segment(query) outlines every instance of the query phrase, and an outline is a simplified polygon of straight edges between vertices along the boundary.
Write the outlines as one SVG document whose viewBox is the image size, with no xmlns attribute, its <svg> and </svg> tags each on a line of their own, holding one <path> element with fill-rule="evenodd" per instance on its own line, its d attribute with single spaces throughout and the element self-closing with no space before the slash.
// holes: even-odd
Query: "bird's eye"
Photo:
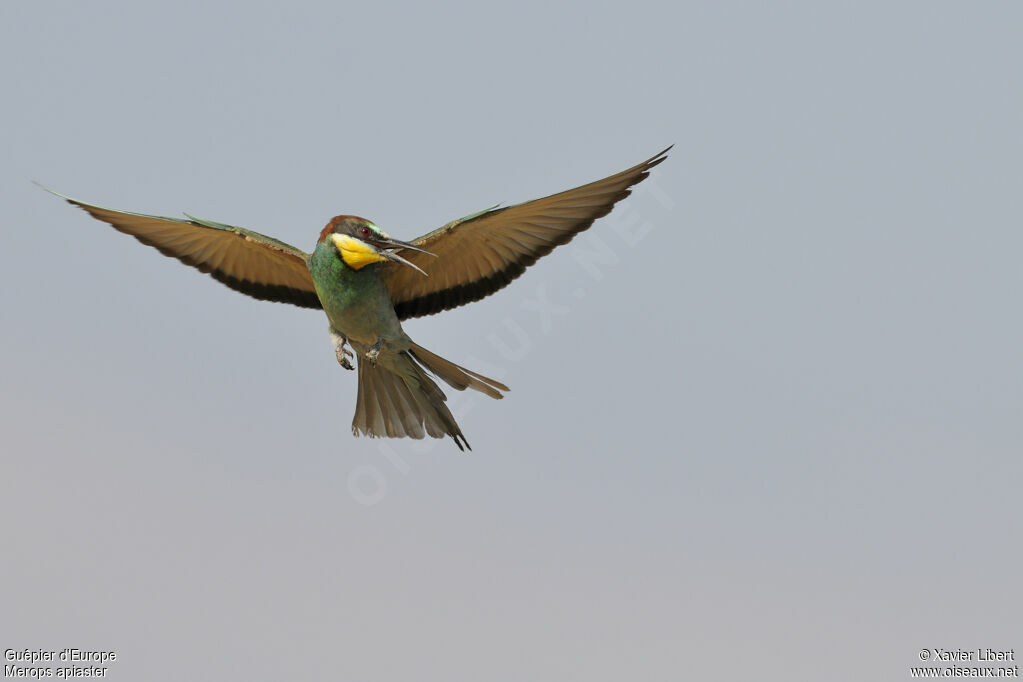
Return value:
<svg viewBox="0 0 1023 682">
<path fill-rule="evenodd" d="M 364 237 L 368 237 L 370 233 L 370 230 L 367 226 L 363 226 L 360 231 L 361 233 Z"/>
</svg>

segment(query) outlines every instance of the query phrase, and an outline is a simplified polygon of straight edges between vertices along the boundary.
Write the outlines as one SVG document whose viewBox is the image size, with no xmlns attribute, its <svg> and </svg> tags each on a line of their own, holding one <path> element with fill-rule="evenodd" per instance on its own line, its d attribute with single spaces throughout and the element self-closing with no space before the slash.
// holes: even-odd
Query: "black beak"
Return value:
<svg viewBox="0 0 1023 682">
<path fill-rule="evenodd" d="M 379 250 L 379 254 L 389 260 L 403 264 L 416 270 L 423 274 L 425 276 L 430 276 L 422 268 L 391 251 L 383 250 Z"/>
<path fill-rule="evenodd" d="M 413 250 L 428 253 L 424 250 L 407 243 L 389 238 L 375 238 L 366 240 L 378 253 L 381 256 L 391 261 L 403 264 L 418 271 L 427 277 L 429 275 L 422 268 L 394 252 L 387 249 L 406 248 L 410 248 Z"/>
<path fill-rule="evenodd" d="M 414 245 L 410 243 L 388 237 L 384 238 L 374 238 L 366 240 L 378 249 L 380 254 L 389 260 L 403 264 L 416 270 L 426 276 L 430 276 L 421 267 L 398 255 L 394 252 L 385 249 L 406 249 L 424 253 L 436 257 L 433 253 Z"/>
<path fill-rule="evenodd" d="M 388 237 L 384 239 L 375 238 L 370 240 L 374 246 L 381 248 L 393 248 L 406 249 L 424 253 L 436 257 L 434 253 L 410 243 Z"/>
</svg>

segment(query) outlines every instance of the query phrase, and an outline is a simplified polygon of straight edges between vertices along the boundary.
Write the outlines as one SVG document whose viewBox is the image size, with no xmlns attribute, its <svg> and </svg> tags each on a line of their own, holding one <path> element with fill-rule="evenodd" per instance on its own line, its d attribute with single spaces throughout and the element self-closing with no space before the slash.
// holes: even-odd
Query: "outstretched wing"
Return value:
<svg viewBox="0 0 1023 682">
<path fill-rule="evenodd" d="M 508 207 L 491 209 L 454 221 L 413 241 L 414 245 L 424 248 L 437 256 L 405 250 L 401 255 L 423 269 L 428 277 L 400 264 L 388 263 L 379 267 L 389 289 L 398 317 L 404 319 L 432 314 L 478 300 L 506 286 L 540 258 L 586 229 L 597 219 L 608 214 L 616 203 L 629 195 L 631 187 L 646 178 L 650 170 L 666 158 L 669 148 L 631 168 L 601 180 L 551 196 Z"/>
<path fill-rule="evenodd" d="M 292 304 L 310 308 L 321 308 L 306 261 L 309 255 L 285 243 L 255 232 L 190 216 L 185 220 L 120 211 L 94 206 L 57 193 L 44 187 L 48 191 L 89 213 L 92 217 L 108 223 L 119 231 L 133 236 L 144 244 L 154 247 L 163 254 L 174 258 L 205 273 L 235 290 L 258 299 Z"/>
</svg>

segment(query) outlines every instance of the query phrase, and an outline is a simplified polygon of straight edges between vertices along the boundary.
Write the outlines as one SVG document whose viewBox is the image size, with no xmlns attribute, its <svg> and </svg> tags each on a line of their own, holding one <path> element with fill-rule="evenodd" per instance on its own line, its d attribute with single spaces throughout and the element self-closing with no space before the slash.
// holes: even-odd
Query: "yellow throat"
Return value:
<svg viewBox="0 0 1023 682">
<path fill-rule="evenodd" d="M 330 237 L 338 249 L 346 265 L 354 269 L 358 270 L 372 263 L 388 260 L 370 245 L 349 235 L 333 234 Z"/>
</svg>

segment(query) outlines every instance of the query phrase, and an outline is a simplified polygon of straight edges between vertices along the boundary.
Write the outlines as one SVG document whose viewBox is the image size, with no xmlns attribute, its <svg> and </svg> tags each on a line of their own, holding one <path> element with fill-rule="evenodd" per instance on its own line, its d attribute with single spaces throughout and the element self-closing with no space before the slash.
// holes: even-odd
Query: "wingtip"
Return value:
<svg viewBox="0 0 1023 682">
<path fill-rule="evenodd" d="M 66 200 L 69 198 L 63 195 L 35 180 L 30 181 L 38 187 L 43 190 L 51 194 L 59 197 Z"/>
<path fill-rule="evenodd" d="M 651 161 L 654 161 L 658 163 L 664 160 L 668 155 L 675 145 L 673 143 L 667 147 L 651 158 Z"/>
<path fill-rule="evenodd" d="M 674 148 L 674 143 L 657 154 L 651 157 L 640 165 L 644 173 L 643 177 L 646 177 L 646 172 L 658 165 L 668 158 L 668 153 Z"/>
<path fill-rule="evenodd" d="M 81 201 L 56 191 L 32 179 L 33 184 L 52 195 L 57 197 L 73 205 L 81 208 L 84 205 Z"/>
</svg>

